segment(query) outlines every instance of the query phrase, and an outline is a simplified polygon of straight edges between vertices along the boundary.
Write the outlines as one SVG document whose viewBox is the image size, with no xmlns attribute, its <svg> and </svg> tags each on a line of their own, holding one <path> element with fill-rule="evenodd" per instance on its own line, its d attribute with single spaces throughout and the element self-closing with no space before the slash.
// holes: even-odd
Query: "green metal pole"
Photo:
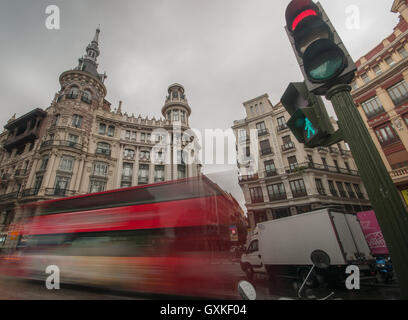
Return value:
<svg viewBox="0 0 408 320">
<path fill-rule="evenodd" d="M 351 85 L 336 85 L 328 91 L 326 96 L 332 103 L 338 118 L 338 124 L 344 135 L 345 140 L 349 145 L 356 164 L 368 193 L 371 202 L 391 255 L 394 268 L 397 274 L 402 294 L 401 298 L 408 299 L 408 214 L 403 203 L 400 195 L 391 178 L 373 141 L 350 94 L 351 89 Z"/>
</svg>

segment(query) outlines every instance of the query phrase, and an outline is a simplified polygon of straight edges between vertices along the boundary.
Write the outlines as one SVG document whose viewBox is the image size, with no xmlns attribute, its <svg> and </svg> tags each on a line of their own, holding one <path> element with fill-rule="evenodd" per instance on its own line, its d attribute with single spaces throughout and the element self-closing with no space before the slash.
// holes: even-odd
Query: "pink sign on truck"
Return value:
<svg viewBox="0 0 408 320">
<path fill-rule="evenodd" d="M 376 217 L 374 211 L 367 211 L 363 212 L 356 213 L 359 221 L 368 244 L 370 248 L 373 255 L 388 255 L 389 253 L 388 249 L 381 230 Z"/>
</svg>

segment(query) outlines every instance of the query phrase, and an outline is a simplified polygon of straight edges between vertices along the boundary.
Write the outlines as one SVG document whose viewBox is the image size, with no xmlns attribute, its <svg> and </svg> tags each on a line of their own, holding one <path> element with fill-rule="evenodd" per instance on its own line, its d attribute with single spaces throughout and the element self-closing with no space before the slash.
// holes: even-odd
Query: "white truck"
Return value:
<svg viewBox="0 0 408 320">
<path fill-rule="evenodd" d="M 331 283 L 341 281 L 348 276 L 345 272 L 347 265 L 355 265 L 359 267 L 361 274 L 371 273 L 373 258 L 356 215 L 343 213 L 333 209 L 321 209 L 312 212 L 257 224 L 253 234 L 248 243 L 247 249 L 241 258 L 241 268 L 251 280 L 255 273 L 267 273 L 272 281 L 280 276 L 297 278 L 301 281 L 305 279 L 312 265 L 311 256 L 312 252 L 318 250 L 324 251 L 330 257 L 330 267 L 326 269 L 316 269 L 308 281 L 308 286 L 314 286 L 320 283 Z"/>
</svg>

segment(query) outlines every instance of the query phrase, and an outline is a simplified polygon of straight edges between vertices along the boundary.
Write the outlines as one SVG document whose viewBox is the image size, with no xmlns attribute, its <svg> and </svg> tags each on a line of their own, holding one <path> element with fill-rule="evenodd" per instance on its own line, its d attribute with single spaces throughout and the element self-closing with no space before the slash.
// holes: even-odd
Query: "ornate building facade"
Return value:
<svg viewBox="0 0 408 320">
<path fill-rule="evenodd" d="M 112 111 L 110 103 L 106 100 L 107 90 L 104 83 L 107 75 L 98 73 L 99 33 L 98 29 L 93 40 L 86 49 L 86 55 L 80 59 L 77 68 L 62 73 L 59 79 L 61 88 L 50 105 L 46 110 L 36 109 L 17 119 L 13 116 L 5 127 L 5 131 L 0 134 L 0 223 L 0 240 L 3 239 L 8 227 L 15 219 L 15 208 L 20 204 L 29 202 L 77 195 L 189 177 L 199 175 L 202 168 L 195 156 L 199 147 L 198 142 L 188 125 L 191 112 L 182 84 L 174 84 L 170 86 L 162 109 L 163 119 L 137 117 L 123 113 L 121 102 L 117 110 Z"/>
<path fill-rule="evenodd" d="M 395 0 L 392 7 L 392 12 L 400 14 L 400 19 L 392 34 L 365 55 L 356 61 L 358 70 L 354 81 L 352 95 L 359 111 L 386 166 L 395 184 L 408 205 L 408 4 L 407 0 Z"/>
<path fill-rule="evenodd" d="M 233 129 L 236 137 L 238 154 L 238 165 L 240 169 L 239 183 L 244 195 L 247 209 L 250 228 L 253 230 L 257 223 L 303 213 L 325 206 L 333 206 L 340 207 L 348 212 L 357 212 L 371 209 L 369 200 L 353 159 L 351 153 L 343 142 L 328 148 L 306 148 L 298 142 L 286 124 L 290 117 L 286 110 L 281 103 L 272 106 L 267 94 L 243 103 L 247 115 L 245 119 L 234 121 Z M 337 128 L 337 123 L 332 118 L 333 124 Z"/>
</svg>

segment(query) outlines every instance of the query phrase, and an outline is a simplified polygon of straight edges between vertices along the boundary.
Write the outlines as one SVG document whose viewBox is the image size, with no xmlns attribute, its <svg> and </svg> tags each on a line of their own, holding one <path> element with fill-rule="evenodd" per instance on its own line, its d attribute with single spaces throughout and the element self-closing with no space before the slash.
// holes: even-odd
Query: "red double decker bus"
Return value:
<svg viewBox="0 0 408 320">
<path fill-rule="evenodd" d="M 98 193 L 42 202 L 28 205 L 23 209 L 30 211 L 32 216 L 20 224 L 21 233 L 18 246 L 18 254 L 20 258 L 17 269 L 22 278 L 45 280 L 48 275 L 44 272 L 48 265 L 57 265 L 60 270 L 61 283 L 67 283 L 106 287 L 129 291 L 188 296 L 230 298 L 236 296 L 237 279 L 233 277 L 228 262 L 231 245 L 237 245 L 236 231 L 231 235 L 231 226 L 238 231 L 238 243 L 245 243 L 246 231 L 244 214 L 236 200 L 203 175 L 193 178 Z"/>
</svg>

